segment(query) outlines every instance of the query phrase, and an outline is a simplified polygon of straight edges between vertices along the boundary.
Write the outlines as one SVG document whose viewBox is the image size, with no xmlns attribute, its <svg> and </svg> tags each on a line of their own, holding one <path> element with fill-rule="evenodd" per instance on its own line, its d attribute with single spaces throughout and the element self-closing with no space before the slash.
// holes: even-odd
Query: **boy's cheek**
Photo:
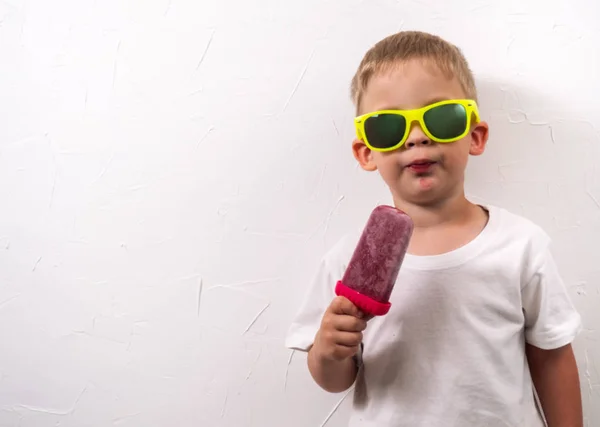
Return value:
<svg viewBox="0 0 600 427">
<path fill-rule="evenodd" d="M 397 181 L 401 177 L 404 170 L 400 162 L 383 161 L 378 164 L 378 168 L 379 172 L 384 180 L 389 184 L 389 183 Z"/>
</svg>

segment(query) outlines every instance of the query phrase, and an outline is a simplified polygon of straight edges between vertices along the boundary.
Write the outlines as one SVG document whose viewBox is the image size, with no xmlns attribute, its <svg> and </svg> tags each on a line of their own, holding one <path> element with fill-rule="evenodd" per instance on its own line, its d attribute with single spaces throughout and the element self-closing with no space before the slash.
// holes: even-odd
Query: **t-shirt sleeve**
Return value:
<svg viewBox="0 0 600 427">
<path fill-rule="evenodd" d="M 556 349 L 571 343 L 578 333 L 581 327 L 581 318 L 574 307 L 549 249 L 546 247 L 541 253 L 536 263 L 536 268 L 532 278 L 521 291 L 525 321 L 525 338 L 528 343 L 544 350 Z"/>
<path fill-rule="evenodd" d="M 341 278 L 342 272 L 340 266 L 335 267 L 329 258 L 325 258 L 321 263 L 316 273 L 313 278 L 312 282 L 288 331 L 285 342 L 286 347 L 291 349 L 303 351 L 308 351 L 312 345 L 316 334 L 320 326 L 321 320 L 325 311 L 335 297 L 335 285 Z"/>
</svg>

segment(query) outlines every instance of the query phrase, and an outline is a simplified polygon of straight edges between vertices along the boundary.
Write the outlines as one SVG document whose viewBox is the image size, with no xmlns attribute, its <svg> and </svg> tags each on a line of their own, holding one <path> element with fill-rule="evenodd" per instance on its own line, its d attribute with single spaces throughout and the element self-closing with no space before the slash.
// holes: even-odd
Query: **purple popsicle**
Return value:
<svg viewBox="0 0 600 427">
<path fill-rule="evenodd" d="M 336 287 L 336 294 L 346 297 L 367 315 L 376 316 L 387 314 L 391 305 L 389 299 L 407 250 L 414 226 L 410 217 L 402 211 L 390 206 L 378 206 L 373 211 L 367 223 L 343 277 Z"/>
</svg>

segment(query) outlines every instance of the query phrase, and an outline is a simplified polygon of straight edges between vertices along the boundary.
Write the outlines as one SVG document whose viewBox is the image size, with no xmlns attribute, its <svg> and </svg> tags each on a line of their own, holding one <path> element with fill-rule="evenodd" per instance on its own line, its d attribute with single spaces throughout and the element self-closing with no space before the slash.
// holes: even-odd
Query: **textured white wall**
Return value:
<svg viewBox="0 0 600 427">
<path fill-rule="evenodd" d="M 348 83 L 364 51 L 382 37 L 400 29 L 420 29 L 438 33 L 462 47 L 477 76 L 484 118 L 491 123 L 491 140 L 487 154 L 470 165 L 468 191 L 476 199 L 509 208 L 540 223 L 555 239 L 554 253 L 586 326 L 576 345 L 588 426 L 600 426 L 600 267 L 597 240 L 600 235 L 600 31 L 600 4 L 595 0 L 565 1 L 421 0 L 309 0 L 294 2 L 275 0 L 1 0 L 0 15 L 0 427 L 297 426 L 343 427 L 351 399 L 322 392 L 309 379 L 303 354 L 290 354 L 283 346 L 284 333 L 323 252 L 351 226 L 361 227 L 374 204 L 390 200 L 378 177 L 358 170 L 350 154 L 352 108 L 348 98 Z"/>
</svg>

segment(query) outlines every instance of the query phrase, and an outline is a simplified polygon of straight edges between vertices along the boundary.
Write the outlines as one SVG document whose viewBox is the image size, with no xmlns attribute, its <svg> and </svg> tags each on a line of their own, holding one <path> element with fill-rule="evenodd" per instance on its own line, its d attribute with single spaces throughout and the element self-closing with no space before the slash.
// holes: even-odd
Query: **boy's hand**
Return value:
<svg viewBox="0 0 600 427">
<path fill-rule="evenodd" d="M 342 361 L 352 357 L 357 353 L 363 337 L 362 331 L 366 329 L 367 324 L 364 314 L 352 303 L 348 299 L 338 296 L 332 302 L 323 316 L 320 328 L 316 336 L 313 347 L 319 357 L 325 360 L 336 361 Z"/>
</svg>

